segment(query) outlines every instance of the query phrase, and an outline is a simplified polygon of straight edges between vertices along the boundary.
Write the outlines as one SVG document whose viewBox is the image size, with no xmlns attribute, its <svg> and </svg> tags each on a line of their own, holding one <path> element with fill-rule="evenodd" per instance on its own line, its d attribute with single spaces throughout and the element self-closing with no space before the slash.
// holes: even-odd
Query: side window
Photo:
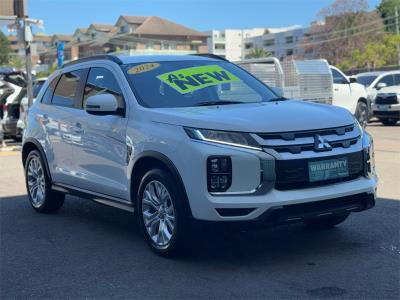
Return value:
<svg viewBox="0 0 400 300">
<path fill-rule="evenodd" d="M 41 100 L 41 103 L 47 104 L 51 104 L 51 100 L 57 83 L 59 79 L 59 77 L 57 77 L 53 79 L 48 86 Z"/>
<path fill-rule="evenodd" d="M 52 99 L 52 104 L 67 107 L 75 107 L 75 101 L 77 97 L 79 92 L 80 82 L 83 78 L 84 74 L 84 70 L 78 70 L 63 74 L 60 79 L 58 83 Z"/>
<path fill-rule="evenodd" d="M 87 81 L 84 89 L 83 108 L 85 105 L 86 101 L 90 96 L 109 93 L 115 96 L 117 100 L 118 104 L 118 108 L 123 109 L 125 108 L 125 105 L 121 89 L 115 77 L 112 72 L 104 68 L 99 67 L 95 67 L 90 69 Z"/>
<path fill-rule="evenodd" d="M 333 78 L 333 83 L 338 84 L 347 84 L 348 82 L 347 80 L 341 73 L 334 69 L 331 69 L 332 74 Z"/>
<path fill-rule="evenodd" d="M 384 83 L 388 86 L 390 86 L 394 85 L 394 80 L 392 75 L 386 75 L 388 76 L 384 76 L 381 80 L 379 80 L 378 84 L 380 83 Z"/>
<path fill-rule="evenodd" d="M 400 74 L 395 74 L 394 77 L 394 85 L 400 85 Z"/>
</svg>

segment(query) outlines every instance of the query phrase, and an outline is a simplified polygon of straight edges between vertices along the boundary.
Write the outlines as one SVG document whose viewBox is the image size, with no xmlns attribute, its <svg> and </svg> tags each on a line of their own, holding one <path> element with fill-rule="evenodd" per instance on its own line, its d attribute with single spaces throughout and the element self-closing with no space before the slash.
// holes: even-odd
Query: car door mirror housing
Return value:
<svg viewBox="0 0 400 300">
<path fill-rule="evenodd" d="M 377 84 L 377 89 L 381 89 L 382 88 L 387 87 L 387 84 L 383 82 L 381 82 Z"/>
<path fill-rule="evenodd" d="M 86 99 L 84 110 L 90 114 L 97 115 L 108 115 L 119 114 L 118 103 L 116 97 L 111 94 L 108 93 L 104 94 L 100 94 L 91 96 Z"/>
<path fill-rule="evenodd" d="M 357 83 L 357 79 L 353 77 L 350 77 L 349 80 L 350 83 Z"/>
</svg>

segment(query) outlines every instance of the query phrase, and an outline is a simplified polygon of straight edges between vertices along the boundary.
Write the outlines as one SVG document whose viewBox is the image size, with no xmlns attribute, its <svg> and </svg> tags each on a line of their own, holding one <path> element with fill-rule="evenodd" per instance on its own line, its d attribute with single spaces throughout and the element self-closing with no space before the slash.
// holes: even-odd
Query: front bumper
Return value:
<svg viewBox="0 0 400 300">
<path fill-rule="evenodd" d="M 284 212 L 287 213 L 286 208 L 295 207 L 305 208 L 311 206 L 320 207 L 324 207 L 325 203 L 329 203 L 333 201 L 338 205 L 343 199 L 344 203 L 349 199 L 359 199 L 360 195 L 365 195 L 365 198 L 371 199 L 375 199 L 376 192 L 377 178 L 369 178 L 361 177 L 357 179 L 341 183 L 311 188 L 286 191 L 281 191 L 274 189 L 270 190 L 267 194 L 263 195 L 233 196 L 224 196 L 216 197 L 205 193 L 202 198 L 198 197 L 196 202 L 201 203 L 201 206 L 192 207 L 192 212 L 195 219 L 214 221 L 249 221 L 261 219 L 273 211 L 283 211 L 280 209 L 285 208 Z M 334 212 L 339 207 L 332 206 L 332 210 L 323 211 L 320 213 L 325 213 Z M 365 209 L 373 206 L 369 205 L 365 205 Z M 317 209 L 315 215 L 319 214 Z M 368 200 L 369 203 L 374 201 Z"/>
<path fill-rule="evenodd" d="M 389 118 L 400 119 L 400 104 L 390 104 L 386 105 L 380 104 L 373 104 L 372 107 L 373 116 L 379 118 Z"/>
</svg>

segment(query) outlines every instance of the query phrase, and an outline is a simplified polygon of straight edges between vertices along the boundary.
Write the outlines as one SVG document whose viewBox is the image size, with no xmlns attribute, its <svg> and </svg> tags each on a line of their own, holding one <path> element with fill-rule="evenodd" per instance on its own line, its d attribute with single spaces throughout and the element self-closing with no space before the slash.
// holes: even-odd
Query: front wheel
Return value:
<svg viewBox="0 0 400 300">
<path fill-rule="evenodd" d="M 35 150 L 30 152 L 27 158 L 25 166 L 25 174 L 26 186 L 30 203 L 34 209 L 38 212 L 45 213 L 51 213 L 56 211 L 62 207 L 64 202 L 65 194 L 51 190 L 51 185 L 50 180 L 45 168 L 42 157 L 38 151 Z"/>
<path fill-rule="evenodd" d="M 307 227 L 314 229 L 328 229 L 333 227 L 343 222 L 348 218 L 349 214 L 343 214 L 345 215 L 320 217 L 308 220 L 304 222 Z"/>
<path fill-rule="evenodd" d="M 367 105 L 363 102 L 358 102 L 356 109 L 355 117 L 363 128 L 364 128 L 367 126 L 369 119 L 369 114 Z"/>
<path fill-rule="evenodd" d="M 182 252 L 186 247 L 188 243 L 187 235 L 189 222 L 187 214 L 184 206 L 185 196 L 180 190 L 178 185 L 171 179 L 172 177 L 169 173 L 161 169 L 153 169 L 146 173 L 142 179 L 139 188 L 137 200 L 137 208 L 140 225 L 147 242 L 153 251 L 160 255 L 170 257 L 176 256 Z"/>
</svg>

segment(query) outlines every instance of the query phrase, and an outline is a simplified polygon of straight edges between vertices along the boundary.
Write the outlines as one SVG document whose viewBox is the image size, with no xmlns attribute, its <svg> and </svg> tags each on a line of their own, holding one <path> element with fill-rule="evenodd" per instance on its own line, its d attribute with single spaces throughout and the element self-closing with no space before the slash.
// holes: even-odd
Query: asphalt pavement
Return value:
<svg viewBox="0 0 400 300">
<path fill-rule="evenodd" d="M 400 127 L 384 127 L 377 124 L 368 128 L 375 138 L 376 158 L 380 181 L 376 206 L 371 210 L 351 215 L 347 221 L 334 229 L 326 231 L 309 230 L 300 224 L 253 231 L 231 231 L 226 229 L 205 227 L 196 230 L 191 251 L 184 258 L 176 260 L 162 258 L 153 254 L 146 245 L 135 220 L 130 213 L 111 208 L 80 198 L 69 196 L 63 208 L 55 215 L 43 215 L 35 213 L 29 205 L 26 195 L 19 152 L 13 151 L 0 151 L 0 299 L 40 298 L 57 299 L 97 298 L 101 299 L 122 298 L 161 299 L 212 298 L 271 298 L 400 299 Z"/>
</svg>

